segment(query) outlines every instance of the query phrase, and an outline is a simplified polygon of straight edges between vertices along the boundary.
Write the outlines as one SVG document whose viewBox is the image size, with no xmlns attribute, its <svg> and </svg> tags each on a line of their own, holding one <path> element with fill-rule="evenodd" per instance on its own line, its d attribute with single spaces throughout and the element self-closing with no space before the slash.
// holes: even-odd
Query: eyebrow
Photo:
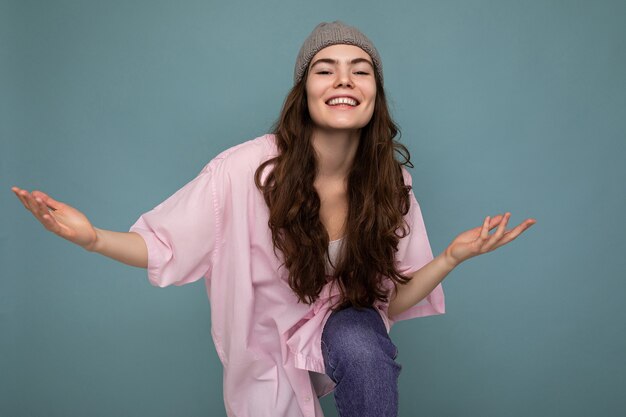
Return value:
<svg viewBox="0 0 626 417">
<path fill-rule="evenodd" d="M 326 63 L 334 65 L 337 65 L 339 61 L 334 59 L 326 58 L 322 58 L 317 60 L 312 64 L 310 68 L 312 68 L 319 63 Z M 351 64 L 355 64 L 363 62 L 364 62 L 368 63 L 374 70 L 374 67 L 371 61 L 365 58 L 356 58 L 348 62 Z"/>
</svg>

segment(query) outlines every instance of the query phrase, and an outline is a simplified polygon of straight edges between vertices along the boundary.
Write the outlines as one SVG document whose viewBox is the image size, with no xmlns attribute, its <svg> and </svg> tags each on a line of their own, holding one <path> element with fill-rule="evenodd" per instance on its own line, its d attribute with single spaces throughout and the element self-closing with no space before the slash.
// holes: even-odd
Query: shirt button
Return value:
<svg viewBox="0 0 626 417">
<path fill-rule="evenodd" d="M 307 402 L 309 402 L 311 399 L 311 397 L 309 396 L 307 396 L 303 399 Z"/>
</svg>

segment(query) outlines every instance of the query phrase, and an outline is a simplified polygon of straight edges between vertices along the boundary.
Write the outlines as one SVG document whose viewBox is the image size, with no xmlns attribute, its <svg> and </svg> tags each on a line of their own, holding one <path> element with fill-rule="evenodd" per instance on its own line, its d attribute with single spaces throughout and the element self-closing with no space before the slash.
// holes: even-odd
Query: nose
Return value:
<svg viewBox="0 0 626 417">
<path fill-rule="evenodd" d="M 353 83 L 351 77 L 350 69 L 348 68 L 339 68 L 336 73 L 337 74 L 335 82 L 335 87 L 353 87 Z"/>
</svg>

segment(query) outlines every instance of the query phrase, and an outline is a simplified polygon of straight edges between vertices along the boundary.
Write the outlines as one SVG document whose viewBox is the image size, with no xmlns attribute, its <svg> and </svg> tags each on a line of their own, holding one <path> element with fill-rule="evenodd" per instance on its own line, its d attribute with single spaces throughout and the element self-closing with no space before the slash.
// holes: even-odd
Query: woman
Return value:
<svg viewBox="0 0 626 417">
<path fill-rule="evenodd" d="M 150 281 L 156 286 L 182 285 L 204 277 L 211 306 L 212 336 L 224 368 L 224 400 L 228 416 L 323 416 L 317 398 L 335 390 L 335 402 L 341 416 L 396 416 L 398 407 L 397 381 L 400 365 L 395 361 L 397 350 L 387 334 L 394 321 L 445 313 L 441 282 L 452 269 L 465 260 L 508 243 L 536 222 L 530 218 L 511 230 L 505 230 L 510 214 L 486 217 L 482 225 L 459 235 L 442 253 L 433 259 L 418 203 L 411 189 L 411 176 L 402 165 L 410 165 L 408 150 L 393 139 L 398 133 L 386 106 L 381 59 L 372 42 L 356 28 L 337 22 L 319 24 L 302 45 L 294 72 L 294 83 L 272 133 L 225 150 L 206 165 L 198 176 L 162 203 L 140 217 L 127 234 L 95 228 L 81 212 L 40 192 L 12 188 L 20 200 L 47 229 L 82 247 L 130 265 L 147 268 Z M 404 156 L 404 162 L 395 161 L 395 151 Z"/>
</svg>

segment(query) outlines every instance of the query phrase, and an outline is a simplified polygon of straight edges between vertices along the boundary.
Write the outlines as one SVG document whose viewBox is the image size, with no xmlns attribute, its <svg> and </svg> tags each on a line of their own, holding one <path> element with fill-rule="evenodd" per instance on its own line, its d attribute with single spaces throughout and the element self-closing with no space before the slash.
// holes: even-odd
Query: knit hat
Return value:
<svg viewBox="0 0 626 417">
<path fill-rule="evenodd" d="M 382 85 L 383 78 L 382 67 L 382 63 L 378 52 L 370 40 L 361 32 L 357 28 L 347 25 L 340 21 L 335 21 L 331 23 L 323 22 L 317 25 L 303 44 L 298 55 L 294 71 L 294 84 L 297 84 L 303 76 L 311 60 L 316 53 L 326 47 L 337 44 L 345 44 L 357 46 L 369 54 L 373 61 L 375 69 L 379 77 Z"/>
</svg>

